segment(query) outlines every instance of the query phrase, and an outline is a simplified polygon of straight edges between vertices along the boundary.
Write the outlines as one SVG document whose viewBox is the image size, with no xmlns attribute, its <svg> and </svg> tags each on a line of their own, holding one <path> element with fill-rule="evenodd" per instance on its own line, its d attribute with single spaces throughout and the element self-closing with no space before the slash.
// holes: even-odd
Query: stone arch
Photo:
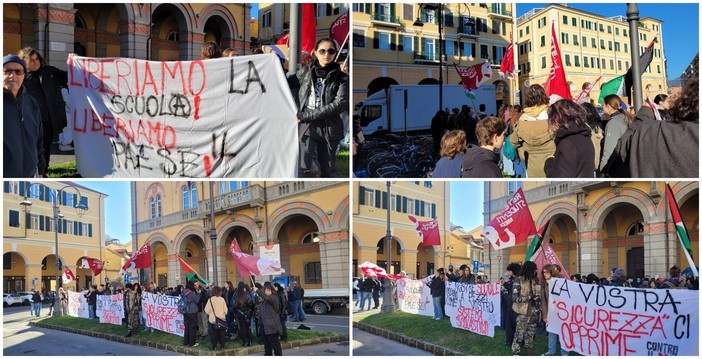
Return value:
<svg viewBox="0 0 702 359">
<path fill-rule="evenodd" d="M 372 94 L 382 90 L 386 90 L 392 85 L 400 85 L 394 78 L 388 77 L 377 77 L 371 81 L 367 86 L 367 95 L 369 96 Z"/>
<path fill-rule="evenodd" d="M 191 45 L 192 42 L 201 42 L 201 35 L 194 34 L 195 18 L 191 5 L 187 4 L 171 3 L 162 3 L 155 6 L 152 12 L 152 22 L 154 26 L 151 30 L 154 43 L 153 48 L 159 47 L 159 51 L 158 58 L 163 56 L 170 57 L 174 56 L 177 49 L 177 57 L 181 60 L 189 60 L 193 49 Z M 177 46 L 168 41 L 168 34 L 163 34 L 164 29 L 163 25 L 170 24 L 171 15 L 175 24 L 177 38 Z M 160 51 L 171 51 L 164 55 Z"/>
<path fill-rule="evenodd" d="M 345 228 L 349 228 L 348 223 L 349 225 L 349 198 L 350 197 L 346 196 L 333 211 L 331 221 L 331 227 L 340 229 Z"/>
<path fill-rule="evenodd" d="M 577 209 L 575 203 L 565 202 L 558 202 L 550 205 L 544 209 L 538 217 L 535 223 L 538 231 L 545 223 L 548 219 L 556 216 L 561 214 L 570 217 L 577 225 Z"/>
<path fill-rule="evenodd" d="M 396 236 L 392 236 L 392 240 L 393 238 L 396 242 L 400 244 L 400 246 L 401 250 L 410 249 L 410 248 L 406 246 L 404 242 L 398 237 Z M 376 247 L 378 242 L 385 239 L 386 237 L 387 236 L 383 236 L 377 239 L 379 240 L 375 243 Z"/>
<path fill-rule="evenodd" d="M 279 232 L 282 226 L 290 216 L 295 214 L 307 216 L 314 221 L 319 231 L 323 233 L 329 232 L 330 220 L 324 210 L 323 210 L 315 204 L 305 201 L 301 201 L 297 202 L 292 202 L 282 206 L 275 210 L 269 217 L 269 227 L 272 238 L 278 238 Z"/>
<path fill-rule="evenodd" d="M 196 225 L 192 224 L 186 226 L 181 229 L 175 237 L 174 243 L 171 249 L 172 249 L 171 253 L 175 254 L 179 253 L 182 247 L 184 242 L 188 237 L 193 236 L 199 237 L 206 245 L 206 241 L 204 241 L 204 228 L 200 225 Z"/>
<path fill-rule="evenodd" d="M 235 39 L 239 32 L 236 20 L 228 9 L 220 4 L 209 4 L 200 12 L 197 24 L 198 29 L 202 29 L 204 32 L 205 26 L 210 19 L 214 17 L 218 17 L 224 22 L 224 26 L 220 26 L 224 30 L 222 34 L 222 39 Z"/>
<path fill-rule="evenodd" d="M 353 242 L 356 246 L 360 246 L 362 245 L 362 241 L 361 240 L 357 235 L 353 234 L 352 237 L 354 242 Z"/>
<path fill-rule="evenodd" d="M 248 216 L 238 214 L 233 216 L 229 216 L 218 224 L 216 225 L 217 236 L 216 247 L 221 248 L 226 245 L 226 241 L 231 231 L 236 227 L 241 227 L 252 233 L 253 241 L 257 243 L 261 237 L 263 231 L 259 229 L 254 220 L 254 219 Z M 242 251 L 247 251 L 247 248 L 242 248 Z"/>
<path fill-rule="evenodd" d="M 672 185 L 671 184 L 671 189 L 678 205 L 680 205 L 688 199 L 694 195 L 699 193 L 699 187 L 698 183 L 693 181 L 694 182 L 678 182 Z M 666 203 L 667 199 L 662 199 L 658 205 L 657 210 L 658 213 L 664 213 L 664 211 L 668 210 Z M 665 189 L 663 189 L 662 195 L 665 196 Z"/>
<path fill-rule="evenodd" d="M 161 242 L 168 250 L 169 254 L 174 252 L 173 248 L 174 241 L 172 240 L 167 239 L 167 236 L 161 232 L 157 232 L 152 234 L 147 238 L 146 243 L 149 243 L 150 247 L 159 242 Z"/>
<path fill-rule="evenodd" d="M 25 265 L 29 263 L 30 263 L 26 256 L 21 252 L 17 251 L 15 251 L 9 250 L 11 251 L 4 252 L 4 254 L 9 253 L 17 254 L 25 263 Z"/>
<path fill-rule="evenodd" d="M 630 204 L 637 208 L 642 215 L 645 223 L 650 223 L 652 219 L 657 216 L 655 204 L 647 194 L 637 189 L 627 188 L 623 188 L 609 191 L 596 200 L 591 206 L 593 212 L 588 216 L 587 223 L 588 227 L 599 230 L 608 214 L 620 204 Z"/>
<path fill-rule="evenodd" d="M 438 85 L 439 83 L 438 79 L 430 78 L 424 78 L 418 82 L 418 85 Z"/>
</svg>

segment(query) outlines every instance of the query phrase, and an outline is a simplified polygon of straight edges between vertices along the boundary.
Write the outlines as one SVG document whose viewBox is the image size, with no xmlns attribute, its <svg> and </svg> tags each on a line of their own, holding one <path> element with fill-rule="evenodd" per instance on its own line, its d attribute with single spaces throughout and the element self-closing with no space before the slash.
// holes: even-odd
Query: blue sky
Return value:
<svg viewBox="0 0 702 359">
<path fill-rule="evenodd" d="M 669 80 L 677 78 L 685 70 L 699 50 L 699 3 L 638 3 L 640 18 L 650 17 L 662 20 L 663 43 L 667 60 L 667 67 Z M 627 3 L 610 4 L 600 3 L 589 4 L 579 3 L 568 3 L 568 6 L 585 11 L 608 17 L 619 15 L 626 16 Z M 535 8 L 542 8 L 548 5 L 544 3 L 517 3 L 517 17 Z"/>
<path fill-rule="evenodd" d="M 253 3 L 255 4 L 252 4 L 250 15 L 251 18 L 255 18 L 258 19 L 258 15 L 259 5 L 258 3 Z"/>
<path fill-rule="evenodd" d="M 108 196 L 105 200 L 105 234 L 118 238 L 122 244 L 131 241 L 131 206 L 130 181 L 75 181 L 74 182 L 91 189 L 107 194 Z"/>
<path fill-rule="evenodd" d="M 471 230 L 483 224 L 483 211 L 484 189 L 482 181 L 455 181 L 450 183 L 450 220 L 453 224 L 462 226 L 465 231 Z"/>
</svg>

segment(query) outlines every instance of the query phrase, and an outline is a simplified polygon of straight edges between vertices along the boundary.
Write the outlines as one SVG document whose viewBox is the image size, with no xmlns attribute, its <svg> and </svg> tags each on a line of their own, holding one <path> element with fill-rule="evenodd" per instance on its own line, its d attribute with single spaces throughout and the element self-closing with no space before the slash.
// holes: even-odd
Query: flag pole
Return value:
<svg viewBox="0 0 702 359">
<path fill-rule="evenodd" d="M 341 49 L 345 46 L 349 38 L 350 34 L 350 32 L 348 32 L 343 42 L 339 47 L 335 60 L 335 62 L 339 60 L 338 59 L 341 53 Z M 348 56 L 347 57 L 348 59 Z"/>
</svg>

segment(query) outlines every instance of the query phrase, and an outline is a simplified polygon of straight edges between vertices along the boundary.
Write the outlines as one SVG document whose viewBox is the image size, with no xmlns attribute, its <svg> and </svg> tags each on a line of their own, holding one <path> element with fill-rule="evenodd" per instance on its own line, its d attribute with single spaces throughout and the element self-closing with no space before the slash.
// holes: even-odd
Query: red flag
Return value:
<svg viewBox="0 0 702 359">
<path fill-rule="evenodd" d="M 345 13 L 336 18 L 336 19 L 331 25 L 329 30 L 330 32 L 330 37 L 335 40 L 337 44 L 337 48 L 341 48 L 343 45 L 349 33 L 349 11 L 346 11 Z"/>
<path fill-rule="evenodd" d="M 482 236 L 489 240 L 495 249 L 502 249 L 514 246 L 526 241 L 527 237 L 536 233 L 535 225 L 527 203 L 521 188 L 519 188 L 499 214 L 489 222 L 483 231 Z"/>
<path fill-rule="evenodd" d="M 309 54 L 313 53 L 316 40 L 316 21 L 314 5 L 316 5 L 312 3 L 303 3 L 302 6 L 302 15 L 301 20 L 302 22 L 301 51 Z"/>
<path fill-rule="evenodd" d="M 461 79 L 464 89 L 468 91 L 473 91 L 477 89 L 480 85 L 492 77 L 492 72 L 489 61 L 484 63 L 475 65 L 465 68 L 460 67 L 454 63 L 455 68 Z"/>
<path fill-rule="evenodd" d="M 289 39 L 289 33 L 287 33 L 279 39 L 276 43 L 276 44 L 281 45 L 288 45 Z"/>
<path fill-rule="evenodd" d="M 544 87 L 548 96 L 555 95 L 565 99 L 572 99 L 569 86 L 567 82 L 561 58 L 560 49 L 557 40 L 554 23 L 552 23 L 551 40 L 551 59 L 552 61 L 550 75 Z"/>
<path fill-rule="evenodd" d="M 104 265 L 104 264 L 101 260 L 94 258 L 83 257 L 82 260 L 81 265 L 77 268 L 81 268 L 85 269 L 90 268 L 95 276 L 99 275 L 103 269 Z"/>
<path fill-rule="evenodd" d="M 513 75 L 514 67 L 514 56 L 513 45 L 512 34 L 510 34 L 510 43 L 506 50 L 505 54 L 503 57 L 500 68 L 500 72 L 506 77 L 510 79 L 514 79 L 514 73 Z"/>
<path fill-rule="evenodd" d="M 408 216 L 411 221 L 415 224 L 415 230 L 422 240 L 422 246 L 440 245 L 440 235 L 438 223 L 438 218 L 431 221 L 418 221 L 414 216 Z"/>
<path fill-rule="evenodd" d="M 72 271 L 70 270 L 68 266 L 64 266 L 64 271 L 62 275 L 63 283 L 66 284 L 76 280 L 76 278 Z"/>
<path fill-rule="evenodd" d="M 358 266 L 363 272 L 366 276 L 376 276 L 382 278 L 387 278 L 397 280 L 404 278 L 404 277 L 400 275 L 396 275 L 388 274 L 384 268 L 380 267 L 375 264 L 369 262 L 365 262 Z"/>
<path fill-rule="evenodd" d="M 582 99 L 586 98 L 594 87 L 597 82 L 603 77 L 601 76 L 600 76 L 592 83 L 577 96 L 574 101 L 578 104 L 579 104 Z"/>
<path fill-rule="evenodd" d="M 146 243 L 124 264 L 121 271 L 124 272 L 128 272 L 136 268 L 149 268 L 152 263 L 150 248 L 149 244 Z"/>
<path fill-rule="evenodd" d="M 662 121 L 662 119 L 660 113 L 656 104 L 648 97 L 646 98 L 646 102 L 652 110 L 654 114 L 656 120 L 661 121 Z"/>
<path fill-rule="evenodd" d="M 242 252 L 237 242 L 236 238 L 234 238 L 230 247 L 230 251 L 232 255 L 239 275 L 243 277 L 254 275 L 261 275 L 278 274 L 285 271 L 278 262 L 265 259 L 252 255 L 248 254 Z"/>
<path fill-rule="evenodd" d="M 555 252 L 549 244 L 548 241 L 544 241 L 541 243 L 541 247 L 531 259 L 537 266 L 537 273 L 541 273 L 542 268 L 547 264 L 558 264 L 561 268 L 561 273 L 565 279 L 571 278 Z"/>
</svg>

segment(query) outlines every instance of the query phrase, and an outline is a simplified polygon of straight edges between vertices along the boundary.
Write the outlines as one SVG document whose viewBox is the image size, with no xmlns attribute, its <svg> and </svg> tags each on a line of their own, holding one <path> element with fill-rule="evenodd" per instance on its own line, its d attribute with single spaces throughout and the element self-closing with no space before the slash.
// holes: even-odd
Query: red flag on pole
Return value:
<svg viewBox="0 0 702 359">
<path fill-rule="evenodd" d="M 121 270 L 121 272 L 128 272 L 136 268 L 148 268 L 151 266 L 152 262 L 150 249 L 150 245 L 146 242 L 130 259 L 126 261 Z"/>
<path fill-rule="evenodd" d="M 548 96 L 555 95 L 565 99 L 572 99 L 569 86 L 567 82 L 563 66 L 561 59 L 561 55 L 555 31 L 555 24 L 552 22 L 551 39 L 551 59 L 552 61 L 550 75 L 544 87 Z"/>
<path fill-rule="evenodd" d="M 646 97 L 646 102 L 652 110 L 654 114 L 656 120 L 661 121 L 662 121 L 662 118 L 658 109 L 657 105 L 648 97 Z"/>
<path fill-rule="evenodd" d="M 78 268 L 88 269 L 87 268 L 91 269 L 94 275 L 96 276 L 100 274 L 103 269 L 104 265 L 104 264 L 101 260 L 94 258 L 85 257 L 83 258 L 82 259 L 81 264 Z"/>
<path fill-rule="evenodd" d="M 396 275 L 388 274 L 384 268 L 380 267 L 375 264 L 369 262 L 365 262 L 358 266 L 363 272 L 366 276 L 376 276 L 380 278 L 387 278 L 397 280 L 404 278 L 404 277 L 400 275 Z"/>
<path fill-rule="evenodd" d="M 600 76 L 592 83 L 577 96 L 574 101 L 579 104 L 582 99 L 586 98 L 597 83 L 602 77 L 603 76 Z"/>
<path fill-rule="evenodd" d="M 289 39 L 289 33 L 287 33 L 279 39 L 276 43 L 276 44 L 281 45 L 288 45 Z"/>
<path fill-rule="evenodd" d="M 547 264 L 555 264 L 561 267 L 561 273 L 565 279 L 571 278 L 570 277 L 557 255 L 548 242 L 549 241 L 543 241 L 538 251 L 532 256 L 531 261 L 537 265 L 537 273 L 541 273 L 542 268 Z"/>
<path fill-rule="evenodd" d="M 422 246 L 440 245 L 440 235 L 438 223 L 438 219 L 434 219 L 431 221 L 418 221 L 414 216 L 408 216 L 410 220 L 415 224 L 415 230 L 422 240 Z"/>
<path fill-rule="evenodd" d="M 495 249 L 502 249 L 514 246 L 523 242 L 531 235 L 537 233 L 534 222 L 527 203 L 521 188 L 519 188 L 498 215 L 490 221 L 483 231 L 482 236 L 489 240 Z"/>
<path fill-rule="evenodd" d="M 510 43 L 506 50 L 506 52 L 502 60 L 500 68 L 500 72 L 507 78 L 511 80 L 515 78 L 513 73 L 514 69 L 514 55 L 513 46 L 512 33 L 510 33 Z"/>
<path fill-rule="evenodd" d="M 64 266 L 64 271 L 62 275 L 63 283 L 66 284 L 76 280 L 76 278 L 72 271 L 70 270 L 68 266 Z"/>
<path fill-rule="evenodd" d="M 461 79 L 464 89 L 468 91 L 473 91 L 477 89 L 480 85 L 490 79 L 492 75 L 492 70 L 489 62 L 485 62 L 480 64 L 475 65 L 465 68 L 457 66 L 458 65 L 454 63 L 455 68 Z"/>
<path fill-rule="evenodd" d="M 346 11 L 345 13 L 336 18 L 336 19 L 331 25 L 329 30 L 330 32 L 330 37 L 336 41 L 338 49 L 342 47 L 349 33 L 349 11 Z"/>
<path fill-rule="evenodd" d="M 265 259 L 242 252 L 236 238 L 234 238 L 230 247 L 230 253 L 231 253 L 237 269 L 238 274 L 243 277 L 254 275 L 261 275 L 278 274 L 285 271 L 278 262 Z"/>
<path fill-rule="evenodd" d="M 303 3 L 302 6 L 302 15 L 301 19 L 302 23 L 301 46 L 301 51 L 309 54 L 313 54 L 316 38 L 316 20 L 314 6 L 316 5 L 312 3 Z"/>
</svg>

